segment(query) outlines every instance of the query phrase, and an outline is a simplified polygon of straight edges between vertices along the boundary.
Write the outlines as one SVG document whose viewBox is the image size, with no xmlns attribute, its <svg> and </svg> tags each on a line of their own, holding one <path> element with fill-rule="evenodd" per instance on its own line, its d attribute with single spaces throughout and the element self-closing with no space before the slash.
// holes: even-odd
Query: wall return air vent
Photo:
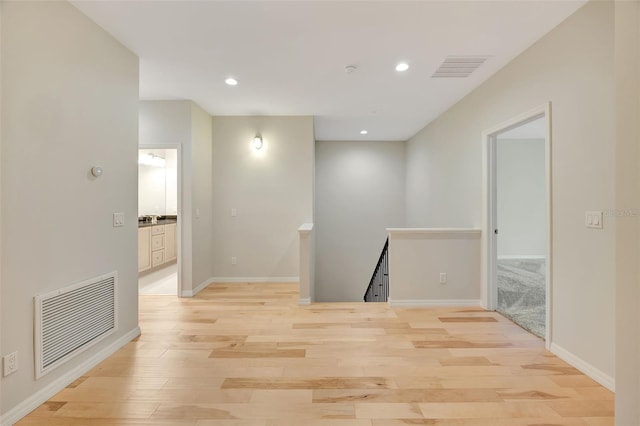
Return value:
<svg viewBox="0 0 640 426">
<path fill-rule="evenodd" d="M 35 344 L 36 378 L 39 378 L 58 366 L 117 330 L 117 272 L 113 272 L 45 294 L 37 295 L 35 299 Z"/>
<path fill-rule="evenodd" d="M 432 76 L 432 78 L 466 78 L 486 61 L 490 56 L 448 56 Z"/>
</svg>

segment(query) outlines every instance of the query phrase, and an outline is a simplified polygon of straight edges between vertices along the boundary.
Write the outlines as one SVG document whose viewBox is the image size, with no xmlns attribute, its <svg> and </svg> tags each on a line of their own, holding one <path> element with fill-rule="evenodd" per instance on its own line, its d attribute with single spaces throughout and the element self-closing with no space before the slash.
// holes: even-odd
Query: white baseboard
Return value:
<svg viewBox="0 0 640 426">
<path fill-rule="evenodd" d="M 393 300 L 389 297 L 388 302 L 391 307 L 471 307 L 480 307 L 482 301 L 474 299 L 419 299 L 397 300 Z"/>
<path fill-rule="evenodd" d="M 191 290 L 183 290 L 181 293 L 181 297 L 192 297 L 196 295 L 210 284 L 214 282 L 214 278 L 210 278 L 204 281 L 195 288 Z"/>
<path fill-rule="evenodd" d="M 605 387 L 615 393 L 615 379 L 572 353 L 552 342 L 549 350 L 554 354 Z"/>
<path fill-rule="evenodd" d="M 310 305 L 311 303 L 311 298 L 300 298 L 299 301 L 299 305 Z"/>
<path fill-rule="evenodd" d="M 215 277 L 210 280 L 215 283 L 292 283 L 296 283 L 300 281 L 299 277 L 294 277 Z"/>
<path fill-rule="evenodd" d="M 14 424 L 80 377 L 135 338 L 142 334 L 140 328 L 136 327 L 94 355 L 55 380 L 26 399 L 0 417 L 0 425 L 9 426 Z"/>
</svg>

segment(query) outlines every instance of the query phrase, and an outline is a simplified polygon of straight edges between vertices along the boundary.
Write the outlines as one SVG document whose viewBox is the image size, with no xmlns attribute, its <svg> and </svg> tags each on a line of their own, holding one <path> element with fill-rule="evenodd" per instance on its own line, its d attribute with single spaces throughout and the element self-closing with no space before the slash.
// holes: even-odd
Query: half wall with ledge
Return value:
<svg viewBox="0 0 640 426">
<path fill-rule="evenodd" d="M 394 307 L 427 306 L 480 306 L 481 229 L 471 228 L 388 228 L 389 240 L 389 304 Z"/>
</svg>

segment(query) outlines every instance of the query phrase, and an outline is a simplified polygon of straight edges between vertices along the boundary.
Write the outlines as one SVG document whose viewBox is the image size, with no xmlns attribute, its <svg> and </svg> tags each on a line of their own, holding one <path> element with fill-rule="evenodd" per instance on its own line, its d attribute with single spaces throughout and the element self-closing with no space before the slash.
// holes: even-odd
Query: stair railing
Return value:
<svg viewBox="0 0 640 426">
<path fill-rule="evenodd" d="M 389 271 L 388 250 L 389 240 L 387 239 L 384 246 L 364 296 L 364 302 L 387 302 L 389 291 Z"/>
</svg>

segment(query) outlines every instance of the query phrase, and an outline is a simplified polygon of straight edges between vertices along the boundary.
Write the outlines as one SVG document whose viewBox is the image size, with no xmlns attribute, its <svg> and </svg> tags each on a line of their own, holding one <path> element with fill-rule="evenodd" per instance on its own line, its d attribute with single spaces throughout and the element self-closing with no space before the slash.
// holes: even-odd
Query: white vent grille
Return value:
<svg viewBox="0 0 640 426">
<path fill-rule="evenodd" d="M 117 271 L 98 277 L 45 294 L 35 296 L 35 344 L 36 378 L 41 377 L 79 353 L 85 350 L 105 337 L 117 330 Z"/>
<path fill-rule="evenodd" d="M 489 58 L 489 56 L 448 56 L 445 60 L 432 76 L 434 78 L 466 78 Z"/>
</svg>

